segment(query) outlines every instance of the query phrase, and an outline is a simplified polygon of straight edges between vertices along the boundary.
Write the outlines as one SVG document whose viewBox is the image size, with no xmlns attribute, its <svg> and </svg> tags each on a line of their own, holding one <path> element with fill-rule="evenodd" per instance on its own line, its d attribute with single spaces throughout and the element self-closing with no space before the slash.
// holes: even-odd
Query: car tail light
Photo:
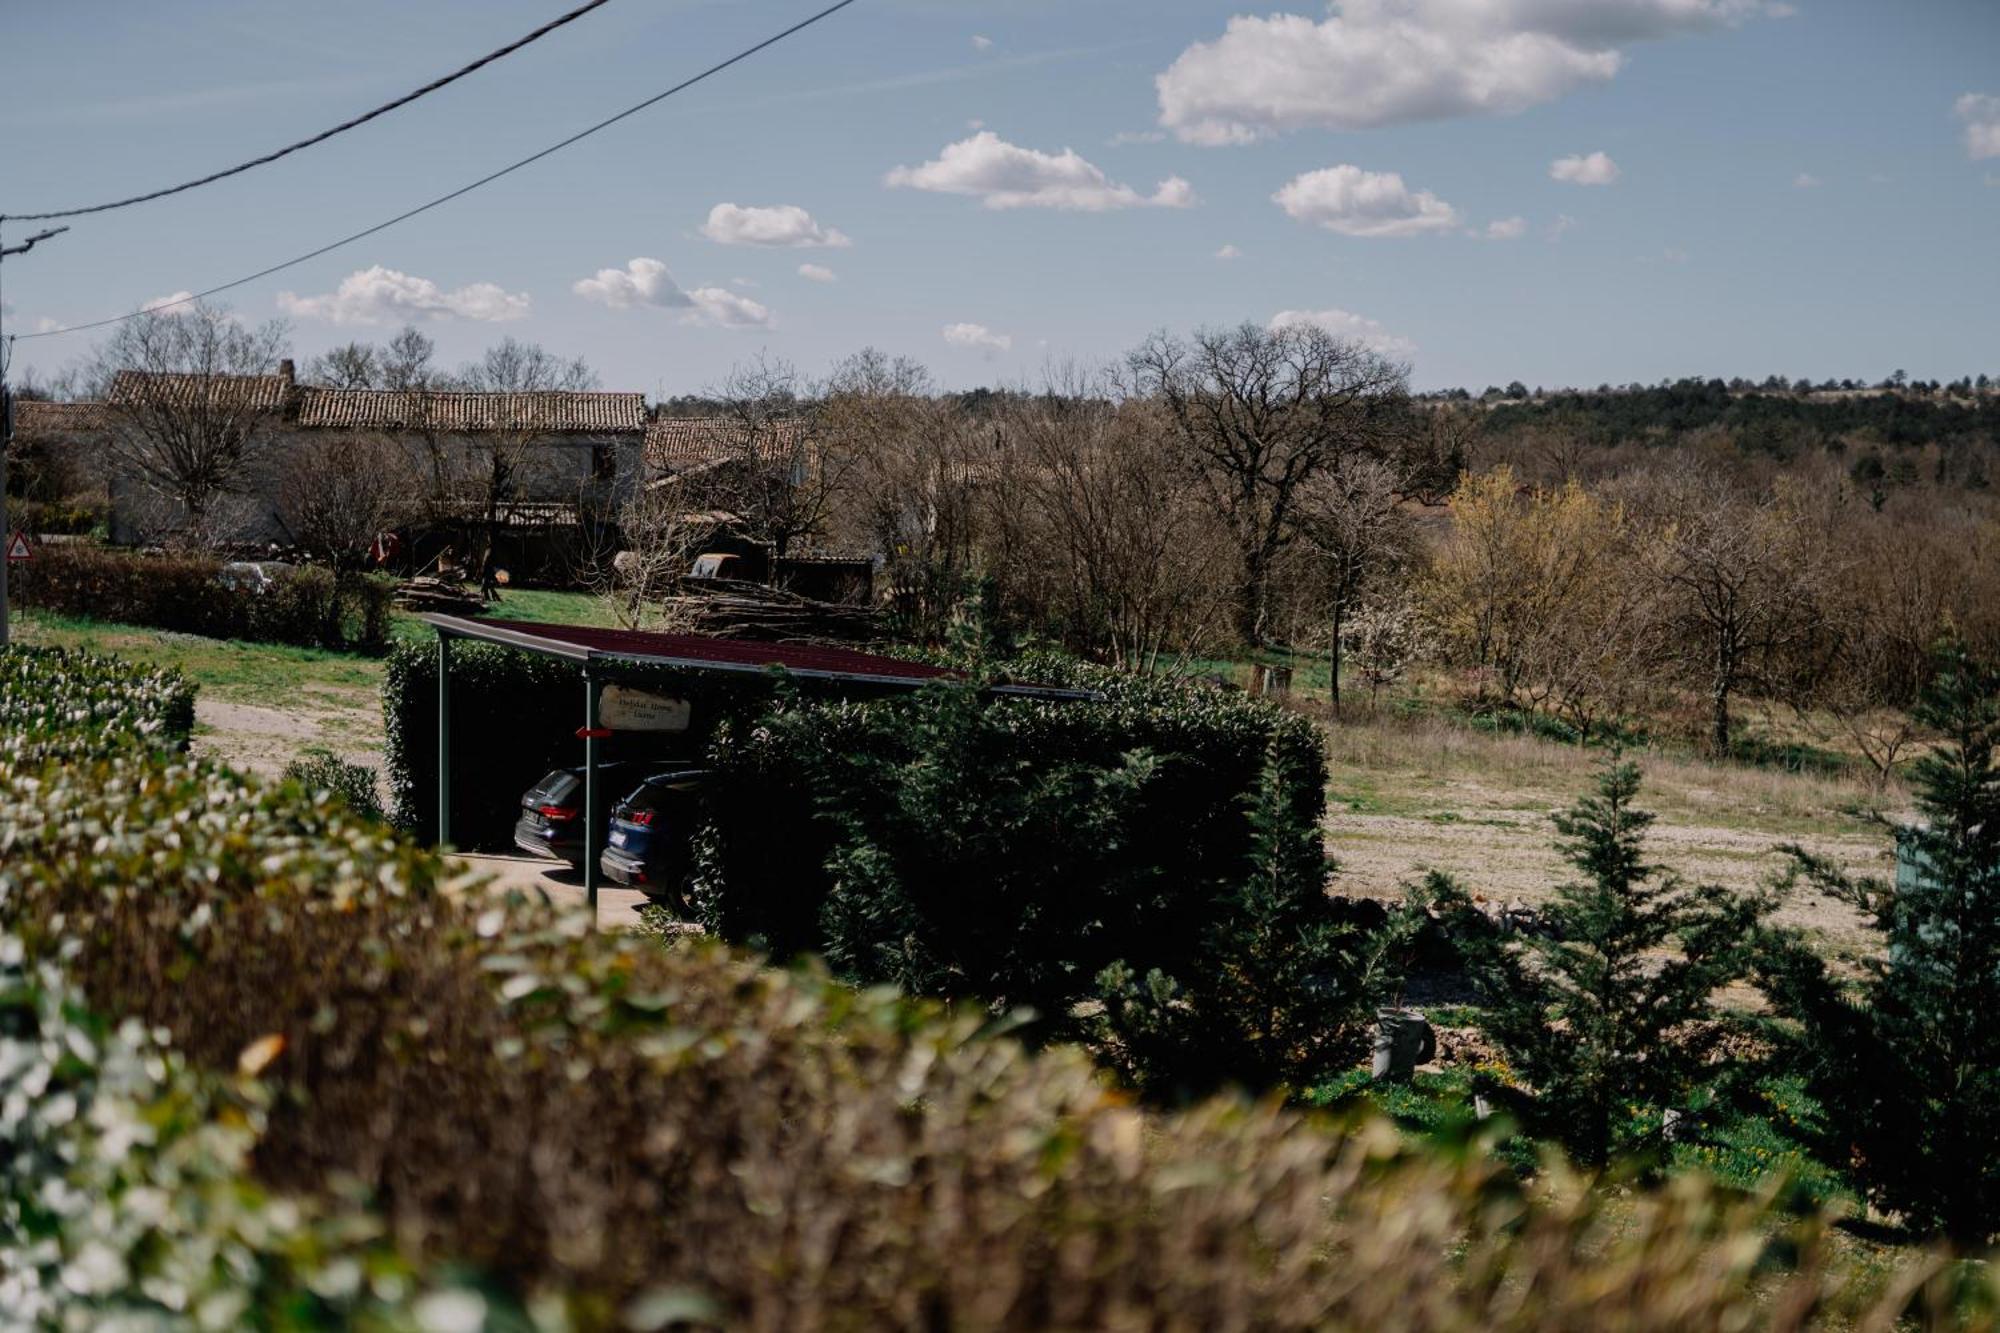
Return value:
<svg viewBox="0 0 2000 1333">
<path fill-rule="evenodd" d="M 576 808 L 547 804 L 536 806 L 536 812 L 550 819 L 565 820 L 576 818 L 579 812 Z"/>
<path fill-rule="evenodd" d="M 655 812 L 649 809 L 629 812 L 625 817 L 629 823 L 642 827 L 650 827 L 653 823 Z"/>
</svg>

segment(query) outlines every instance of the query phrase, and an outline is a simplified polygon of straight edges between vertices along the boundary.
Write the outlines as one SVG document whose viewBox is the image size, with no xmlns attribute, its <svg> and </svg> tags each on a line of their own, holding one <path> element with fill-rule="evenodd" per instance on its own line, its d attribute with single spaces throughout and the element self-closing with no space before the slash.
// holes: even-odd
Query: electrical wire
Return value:
<svg viewBox="0 0 2000 1333">
<path fill-rule="evenodd" d="M 324 131 L 248 161 L 184 183 L 109 202 L 63 210 L 32 213 L 0 214 L 0 220 L 35 221 L 87 215 L 118 209 L 178 194 L 246 172 L 326 141 L 439 90 L 528 45 L 609 2 L 605 0 L 591 0 L 554 19 L 522 37 L 404 95 Z"/>
<path fill-rule="evenodd" d="M 25 340 L 50 337 L 103 327 L 199 301 L 296 266 L 384 230 L 462 196 L 551 155 L 707 79 L 743 61 L 850 6 L 857 0 L 841 0 L 676 84 L 671 87 L 543 149 L 461 187 L 372 226 L 256 272 L 173 301 L 152 306 L 147 309 L 85 323 L 10 337 Z"/>
</svg>

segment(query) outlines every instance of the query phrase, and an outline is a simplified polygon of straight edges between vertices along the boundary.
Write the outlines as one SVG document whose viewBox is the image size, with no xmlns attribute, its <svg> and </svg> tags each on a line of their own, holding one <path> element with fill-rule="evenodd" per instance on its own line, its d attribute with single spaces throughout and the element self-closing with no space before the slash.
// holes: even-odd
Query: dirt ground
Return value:
<svg viewBox="0 0 2000 1333">
<path fill-rule="evenodd" d="M 1367 724 L 1328 727 L 1331 770 L 1327 847 L 1340 864 L 1336 891 L 1393 900 L 1430 869 L 1450 873 L 1476 894 L 1502 902 L 1540 903 L 1571 873 L 1556 849 L 1550 815 L 1586 793 L 1604 756 L 1526 737 L 1494 737 L 1456 727 Z M 1787 863 L 1779 846 L 1795 842 L 1857 873 L 1885 875 L 1892 871 L 1891 838 L 1873 816 L 1895 817 L 1905 800 L 1900 792 L 1873 792 L 1857 782 L 1640 754 L 1643 783 L 1639 805 L 1658 815 L 1647 838 L 1652 860 L 1685 878 L 1749 892 L 1771 887 Z M 1776 920 L 1812 932 L 1835 955 L 1871 948 L 1872 936 L 1854 911 L 1799 886 L 1782 891 Z"/>
<path fill-rule="evenodd" d="M 265 776 L 276 776 L 308 746 L 322 746 L 349 761 L 379 768 L 383 757 L 379 719 L 320 691 L 296 698 L 283 707 L 244 704 L 198 695 L 193 750 Z"/>
</svg>

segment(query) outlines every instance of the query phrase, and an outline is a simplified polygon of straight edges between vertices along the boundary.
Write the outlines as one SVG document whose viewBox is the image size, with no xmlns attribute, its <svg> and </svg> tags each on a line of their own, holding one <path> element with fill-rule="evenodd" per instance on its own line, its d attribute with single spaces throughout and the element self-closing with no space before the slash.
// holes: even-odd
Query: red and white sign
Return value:
<svg viewBox="0 0 2000 1333">
<path fill-rule="evenodd" d="M 5 557 L 8 562 L 18 562 L 31 560 L 34 555 L 24 533 L 17 531 L 11 534 L 7 544 Z"/>
</svg>

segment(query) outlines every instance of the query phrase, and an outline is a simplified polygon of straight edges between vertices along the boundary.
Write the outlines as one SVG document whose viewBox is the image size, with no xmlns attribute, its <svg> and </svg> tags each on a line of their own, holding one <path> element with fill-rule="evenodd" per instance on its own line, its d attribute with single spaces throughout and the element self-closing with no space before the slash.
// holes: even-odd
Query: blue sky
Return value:
<svg viewBox="0 0 2000 1333">
<path fill-rule="evenodd" d="M 923 360 L 945 385 L 1031 381 L 1051 358 L 1109 359 L 1157 328 L 1306 317 L 1410 359 L 1418 386 L 1649 381 L 1682 374 L 1945 377 L 2000 370 L 2000 2 L 1961 0 L 1361 0 L 1249 10 L 1204 0 L 862 0 L 782 46 L 466 199 L 225 297 L 245 318 L 287 317 L 298 355 L 419 322 L 453 363 L 509 333 L 591 361 L 608 387 L 691 393 L 764 350 L 814 372 L 868 343 Z M 567 6 L 564 0 L 102 1 L 8 7 L 0 54 L 0 213 L 89 203 L 200 174 L 324 127 L 519 35 Z M 815 0 L 616 0 L 472 79 L 324 146 L 187 196 L 96 217 L 5 269 L 6 328 L 18 333 L 101 317 L 233 278 L 401 211 L 596 120 L 813 11 Z M 20 341 L 19 364 L 48 372 L 87 352 L 92 333 Z"/>
</svg>

